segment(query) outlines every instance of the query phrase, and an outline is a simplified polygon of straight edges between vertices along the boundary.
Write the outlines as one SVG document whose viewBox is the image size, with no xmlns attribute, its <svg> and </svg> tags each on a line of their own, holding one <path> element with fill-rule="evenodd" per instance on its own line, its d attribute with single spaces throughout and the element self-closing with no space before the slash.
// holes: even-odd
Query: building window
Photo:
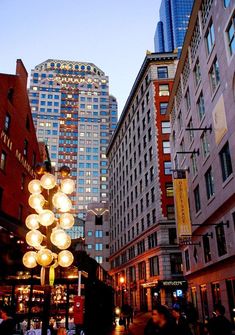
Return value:
<svg viewBox="0 0 235 335">
<path fill-rule="evenodd" d="M 192 172 L 193 176 L 195 176 L 198 171 L 197 164 L 197 157 L 194 153 L 191 157 Z"/>
<path fill-rule="evenodd" d="M 188 127 L 188 132 L 189 142 L 191 143 L 194 139 L 194 132 L 193 130 L 189 130 L 193 128 L 193 125 L 192 118 L 191 118 L 188 124 L 187 129 Z"/>
<path fill-rule="evenodd" d="M 205 179 L 207 195 L 207 199 L 209 199 L 213 196 L 215 192 L 214 191 L 214 181 L 212 173 L 212 171 L 211 167 L 210 167 L 205 174 Z"/>
<path fill-rule="evenodd" d="M 28 152 L 28 142 L 25 138 L 24 142 L 23 153 L 24 156 L 27 156 Z"/>
<path fill-rule="evenodd" d="M 209 72 L 209 74 L 211 85 L 212 93 L 214 93 L 218 86 L 220 82 L 220 80 L 219 67 L 218 62 L 216 58 L 215 59 Z"/>
<path fill-rule="evenodd" d="M 207 132 L 204 132 L 201 138 L 201 144 L 203 156 L 205 158 L 209 155 L 210 151 L 210 147 L 208 137 Z"/>
<path fill-rule="evenodd" d="M 173 187 L 173 183 L 171 182 L 167 182 L 169 183 L 165 183 L 166 195 L 168 197 L 172 197 L 174 196 Z"/>
<path fill-rule="evenodd" d="M 102 243 L 96 243 L 95 245 L 95 249 L 96 251 L 100 251 L 103 250 L 103 246 Z"/>
<path fill-rule="evenodd" d="M 130 282 L 134 282 L 136 279 L 136 273 L 135 266 L 131 266 L 129 269 L 129 274 Z"/>
<path fill-rule="evenodd" d="M 233 172 L 232 168 L 231 155 L 230 157 L 229 143 L 227 142 L 222 149 L 219 154 L 220 155 L 220 159 L 222 174 L 222 178 L 224 182 L 232 173 Z"/>
<path fill-rule="evenodd" d="M 171 161 L 164 161 L 164 174 L 167 175 L 171 175 L 172 173 L 172 165 Z"/>
<path fill-rule="evenodd" d="M 145 261 L 142 261 L 144 262 L 140 262 L 138 265 L 138 267 L 139 279 L 142 280 L 140 279 L 145 279 L 146 277 L 146 268 Z"/>
<path fill-rule="evenodd" d="M 168 78 L 168 70 L 167 66 L 163 66 L 165 67 L 157 67 L 157 71 L 158 79 L 164 79 Z"/>
<path fill-rule="evenodd" d="M 205 109 L 204 98 L 203 93 L 202 91 L 197 101 L 197 108 L 200 121 L 203 118 L 205 114 Z"/>
<path fill-rule="evenodd" d="M 170 142 L 168 141 L 163 141 L 163 153 L 166 154 L 170 154 Z"/>
<path fill-rule="evenodd" d="M 201 72 L 199 60 L 198 59 L 195 65 L 194 72 L 195 84 L 196 88 L 199 84 L 201 80 Z"/>
<path fill-rule="evenodd" d="M 194 194 L 195 206 L 196 214 L 201 208 L 200 196 L 199 185 L 194 189 Z"/>
<path fill-rule="evenodd" d="M 157 232 L 154 232 L 154 233 L 148 236 L 148 248 L 151 249 L 157 246 Z"/>
<path fill-rule="evenodd" d="M 215 37 L 213 23 L 211 22 L 208 28 L 205 38 L 206 38 L 206 42 L 208 54 L 210 54 L 212 50 L 215 43 Z"/>
<path fill-rule="evenodd" d="M 227 253 L 227 249 L 225 235 L 224 228 L 223 224 L 218 224 L 215 229 L 216 231 L 216 235 L 217 245 L 218 255 L 221 256 L 225 255 Z"/>
<path fill-rule="evenodd" d="M 224 6 L 225 8 L 229 6 L 230 2 L 230 0 L 224 0 Z"/>
<path fill-rule="evenodd" d="M 159 261 L 158 256 L 154 256 L 154 257 L 149 258 L 150 272 L 150 277 L 159 275 Z"/>
<path fill-rule="evenodd" d="M 1 154 L 0 169 L 4 171 L 5 171 L 6 167 L 6 161 L 7 155 L 3 150 Z"/>
<path fill-rule="evenodd" d="M 210 261 L 211 261 L 211 255 L 209 238 L 210 238 L 207 234 L 205 235 L 203 235 L 203 241 L 204 255 L 204 259 L 206 263 Z"/>
<path fill-rule="evenodd" d="M 169 96 L 170 92 L 169 91 L 169 85 L 167 84 L 160 84 L 159 87 L 159 96 Z"/>
<path fill-rule="evenodd" d="M 103 257 L 101 256 L 95 256 L 95 261 L 96 259 L 97 263 L 102 264 L 103 260 Z"/>
<path fill-rule="evenodd" d="M 103 231 L 101 230 L 96 230 L 95 233 L 95 237 L 98 238 L 102 238 L 103 236 Z"/>
<path fill-rule="evenodd" d="M 235 15 L 234 15 L 231 20 L 228 27 L 227 32 L 228 40 L 228 44 L 231 56 L 232 55 L 235 53 Z"/>
<path fill-rule="evenodd" d="M 160 102 L 160 113 L 161 115 L 165 115 L 167 111 L 168 103 L 166 102 Z"/>
<path fill-rule="evenodd" d="M 172 275 L 178 275 L 183 273 L 182 270 L 182 257 L 180 253 L 173 253 L 175 254 L 170 254 L 170 258 L 171 270 Z"/>
<path fill-rule="evenodd" d="M 166 121 L 162 121 L 161 126 L 162 124 L 162 133 L 165 134 L 169 134 L 171 133 L 170 122 Z"/>
<path fill-rule="evenodd" d="M 9 113 L 6 113 L 4 126 L 4 130 L 7 134 L 9 131 L 11 121 L 11 117 Z"/>
<path fill-rule="evenodd" d="M 103 216 L 101 215 L 96 215 L 95 218 L 95 225 L 103 225 Z"/>
<path fill-rule="evenodd" d="M 191 103 L 189 89 L 187 89 L 185 97 L 186 107 L 187 111 L 189 111 L 191 107 Z"/>
<path fill-rule="evenodd" d="M 175 218 L 175 214 L 174 205 L 167 205 L 167 219 L 172 220 L 176 219 Z"/>
<path fill-rule="evenodd" d="M 185 263 L 186 271 L 190 271 L 190 263 L 189 254 L 189 250 L 187 250 L 189 249 L 185 250 Z"/>
<path fill-rule="evenodd" d="M 177 244 L 177 239 L 176 228 L 170 228 L 168 229 L 169 243 L 170 245 L 174 245 Z"/>
</svg>

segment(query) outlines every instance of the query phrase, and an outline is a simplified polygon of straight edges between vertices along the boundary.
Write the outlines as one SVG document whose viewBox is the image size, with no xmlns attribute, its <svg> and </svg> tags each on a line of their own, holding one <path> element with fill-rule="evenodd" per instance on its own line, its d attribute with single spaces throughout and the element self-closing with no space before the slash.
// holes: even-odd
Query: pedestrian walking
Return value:
<svg viewBox="0 0 235 335">
<path fill-rule="evenodd" d="M 172 335 L 176 334 L 176 324 L 168 308 L 162 305 L 158 305 L 153 309 L 152 313 L 152 317 L 148 322 L 144 330 L 144 335 Z"/>
<path fill-rule="evenodd" d="M 130 305 L 126 304 L 124 304 L 122 308 L 122 313 L 123 317 L 124 325 L 125 330 L 129 329 L 129 328 L 131 317 L 132 310 Z"/>
<path fill-rule="evenodd" d="M 174 335 L 192 335 L 192 333 L 190 329 L 189 324 L 186 318 L 182 315 L 180 307 L 173 307 L 172 311 L 172 315 L 174 318 L 176 322 L 176 334 Z"/>
<path fill-rule="evenodd" d="M 224 316 L 225 312 L 225 308 L 223 305 L 219 304 L 218 303 L 215 307 L 215 316 L 213 317 L 208 321 L 207 328 L 210 335 L 232 335 L 232 325 L 230 321 Z"/>
<path fill-rule="evenodd" d="M 0 334 L 8 335 L 12 335 L 16 332 L 15 331 L 16 324 L 14 320 L 11 316 L 11 311 L 9 307 L 7 306 L 0 306 L 0 318 L 3 319 L 3 320 L 0 325 Z"/>
</svg>

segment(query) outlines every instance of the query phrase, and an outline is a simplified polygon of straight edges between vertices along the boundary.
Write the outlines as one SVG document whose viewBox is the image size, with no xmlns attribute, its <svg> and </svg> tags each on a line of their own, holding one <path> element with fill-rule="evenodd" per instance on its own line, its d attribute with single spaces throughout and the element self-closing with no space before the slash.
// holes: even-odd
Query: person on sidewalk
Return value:
<svg viewBox="0 0 235 335">
<path fill-rule="evenodd" d="M 148 321 L 146 326 L 144 330 L 144 335 L 172 335 L 176 334 L 176 324 L 169 311 L 168 308 L 162 305 L 158 305 L 152 312 L 152 318 Z"/>
<path fill-rule="evenodd" d="M 230 321 L 224 316 L 225 312 L 225 308 L 223 305 L 219 304 L 218 303 L 215 307 L 215 316 L 208 321 L 207 328 L 209 332 L 210 335 L 232 335 L 232 325 Z"/>
<path fill-rule="evenodd" d="M 174 335 L 192 335 L 192 333 L 189 326 L 188 322 L 184 316 L 182 315 L 180 307 L 173 307 L 172 311 L 172 315 L 174 318 L 176 322 L 176 334 Z"/>
<path fill-rule="evenodd" d="M 132 311 L 131 306 L 127 305 L 129 304 L 124 304 L 122 308 L 123 319 L 124 321 L 124 326 L 125 330 L 129 329 L 130 322 L 131 318 L 131 315 Z"/>
<path fill-rule="evenodd" d="M 0 306 L 0 318 L 3 319 L 3 320 L 0 325 L 0 334 L 3 335 L 13 335 L 15 332 L 16 323 L 12 317 L 11 316 L 11 312 L 9 307 L 7 306 Z"/>
</svg>

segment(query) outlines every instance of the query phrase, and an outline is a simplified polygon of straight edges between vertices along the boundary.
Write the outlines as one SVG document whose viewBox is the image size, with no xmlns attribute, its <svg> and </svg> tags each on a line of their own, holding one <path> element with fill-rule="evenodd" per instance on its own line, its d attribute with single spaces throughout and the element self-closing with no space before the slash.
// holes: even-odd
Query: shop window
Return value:
<svg viewBox="0 0 235 335">
<path fill-rule="evenodd" d="M 233 325 L 235 325 L 235 291 L 235 279 L 228 279 L 227 281 L 226 279 L 226 284 L 227 292 L 228 302 L 230 315 Z"/>
<path fill-rule="evenodd" d="M 201 302 L 202 308 L 203 321 L 208 320 L 209 316 L 209 310 L 208 303 L 207 290 L 206 285 L 200 285 Z"/>
<path fill-rule="evenodd" d="M 211 286 L 212 294 L 213 302 L 213 306 L 215 306 L 217 304 L 221 304 L 221 297 L 220 284 L 218 283 L 212 283 Z"/>
</svg>

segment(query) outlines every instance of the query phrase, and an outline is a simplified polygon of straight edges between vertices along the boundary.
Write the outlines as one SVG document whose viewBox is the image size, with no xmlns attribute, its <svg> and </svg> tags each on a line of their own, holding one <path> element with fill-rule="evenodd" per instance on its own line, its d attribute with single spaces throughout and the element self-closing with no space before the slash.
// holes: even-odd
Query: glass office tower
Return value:
<svg viewBox="0 0 235 335">
<path fill-rule="evenodd" d="M 157 24 L 154 40 L 155 52 L 170 52 L 177 48 L 180 54 L 184 40 L 185 32 L 186 32 L 194 0 L 162 0 L 159 13 L 160 15 L 160 20 Z"/>
</svg>

